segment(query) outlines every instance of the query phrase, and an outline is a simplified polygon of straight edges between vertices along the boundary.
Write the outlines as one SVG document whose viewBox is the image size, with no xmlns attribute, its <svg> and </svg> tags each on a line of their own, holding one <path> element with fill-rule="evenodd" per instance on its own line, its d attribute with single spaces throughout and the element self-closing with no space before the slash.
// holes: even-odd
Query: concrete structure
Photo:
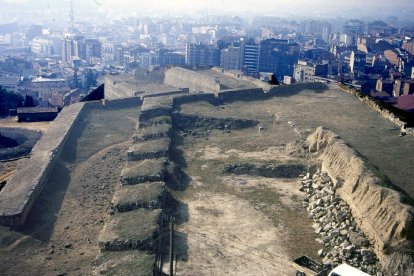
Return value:
<svg viewBox="0 0 414 276">
<path fill-rule="evenodd" d="M 46 100 L 50 98 L 54 94 L 65 94 L 69 92 L 71 90 L 68 83 L 65 79 L 52 79 L 39 77 L 32 80 L 28 88 L 32 91 L 37 92 L 40 99 L 41 100 Z"/>
<path fill-rule="evenodd" d="M 394 84 L 392 80 L 388 79 L 382 80 L 384 79 L 379 79 L 378 81 L 377 79 L 376 90 L 376 91 L 381 92 L 386 92 L 390 94 L 391 95 L 393 91 L 394 88 L 393 85 Z"/>
<path fill-rule="evenodd" d="M 98 39 L 85 39 L 85 59 L 89 64 L 92 58 L 101 58 L 102 46 Z"/>
<path fill-rule="evenodd" d="M 402 47 L 402 48 L 406 50 L 412 55 L 414 55 L 414 41 L 412 40 L 410 41 L 409 41 L 403 44 Z"/>
<path fill-rule="evenodd" d="M 21 122 L 26 122 L 47 121 L 53 121 L 58 115 L 58 108 L 56 107 L 22 107 L 24 108 L 19 108 L 17 109 L 17 113 L 18 121 Z"/>
<path fill-rule="evenodd" d="M 295 64 L 294 73 L 294 79 L 299 82 L 313 82 L 315 81 L 315 77 L 322 77 L 326 78 L 328 74 L 328 63 L 325 63 L 315 64 L 309 61 L 302 60 Z"/>
<path fill-rule="evenodd" d="M 283 82 L 283 83 L 288 85 L 296 83 L 296 79 L 288 76 L 285 76 Z"/>
<path fill-rule="evenodd" d="M 366 55 L 364 52 L 358 51 L 357 52 L 353 51 L 352 52 L 350 58 L 350 65 L 351 73 L 354 77 L 355 78 L 359 78 L 360 75 L 365 74 L 366 59 Z"/>
<path fill-rule="evenodd" d="M 181 53 L 172 51 L 167 49 L 159 49 L 157 55 L 158 53 L 158 62 L 161 67 L 164 67 L 170 65 L 185 65 L 185 55 Z"/>
<path fill-rule="evenodd" d="M 36 199 L 42 190 L 51 171 L 54 166 L 57 159 L 72 128 L 83 109 L 84 105 L 81 103 L 72 105 L 64 110 L 62 112 L 54 122 L 48 133 L 44 134 L 32 150 L 31 154 L 31 158 L 24 161 L 19 171 L 10 179 L 5 187 L 0 193 L 0 224 L 7 225 L 19 225 L 23 224 L 30 209 Z"/>
<path fill-rule="evenodd" d="M 403 95 L 407 95 L 414 94 L 414 80 L 412 79 L 410 80 L 408 80 L 404 82 L 403 93 Z"/>
<path fill-rule="evenodd" d="M 170 85 L 156 84 L 156 82 L 161 82 L 159 74 L 154 74 L 154 76 L 149 72 L 143 73 L 146 77 L 143 81 L 138 80 L 140 74 L 135 77 L 120 75 L 108 75 L 103 78 L 103 81 L 105 85 L 105 99 L 113 99 L 133 97 L 138 97 L 143 98 L 156 96 L 169 95 L 175 95 L 189 92 L 185 89 L 178 89 Z M 147 83 L 146 80 L 150 81 L 154 80 L 154 83 L 152 84 Z M 162 81 L 164 79 L 162 76 Z"/>
<path fill-rule="evenodd" d="M 42 56 L 49 57 L 56 54 L 60 54 L 61 53 L 57 53 L 54 47 L 54 42 L 49 39 L 44 38 L 40 37 L 37 37 L 32 40 L 31 45 L 32 52 L 34 53 L 38 56 Z"/>
<path fill-rule="evenodd" d="M 259 57 L 260 47 L 253 42 L 244 42 L 241 44 L 242 62 L 242 70 L 248 75 L 254 75 L 259 73 Z"/>
<path fill-rule="evenodd" d="M 289 76 L 293 76 L 294 66 L 298 61 L 300 49 L 299 45 L 295 43 L 291 43 L 287 40 L 271 39 L 260 41 L 259 68 L 259 72 L 269 72 L 275 74 L 278 80 L 282 80 L 285 75 Z"/>
<path fill-rule="evenodd" d="M 218 66 L 220 63 L 220 51 L 212 45 L 209 45 L 200 43 L 198 44 L 190 43 L 186 45 L 186 64 L 192 67 L 203 66 Z"/>
<path fill-rule="evenodd" d="M 231 45 L 228 48 L 221 50 L 220 63 L 220 67 L 221 67 L 227 70 L 241 70 L 242 60 L 241 46 Z"/>
<path fill-rule="evenodd" d="M 178 67 L 173 67 L 175 68 L 170 68 L 165 71 L 165 84 L 172 86 L 179 87 L 183 86 L 187 87 L 192 91 L 209 91 L 216 92 L 221 90 L 221 87 L 218 81 L 212 77 L 204 76 L 194 71 L 193 71 Z"/>
</svg>

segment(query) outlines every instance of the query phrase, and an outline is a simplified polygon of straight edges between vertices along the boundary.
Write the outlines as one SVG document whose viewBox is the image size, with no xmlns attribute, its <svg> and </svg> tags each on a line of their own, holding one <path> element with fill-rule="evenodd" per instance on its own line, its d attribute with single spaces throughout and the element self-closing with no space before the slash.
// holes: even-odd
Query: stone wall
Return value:
<svg viewBox="0 0 414 276">
<path fill-rule="evenodd" d="M 221 91 L 216 93 L 216 98 L 218 99 L 219 103 L 227 102 L 242 101 L 248 101 L 264 99 L 267 96 L 262 88 L 249 88 L 247 89 L 230 89 Z"/>
<path fill-rule="evenodd" d="M 225 76 L 226 76 L 243 80 L 243 81 L 247 81 L 254 84 L 258 87 L 263 89 L 263 90 L 267 92 L 268 91 L 274 86 L 270 84 L 259 79 L 248 76 L 243 75 L 241 71 L 235 70 L 226 70 L 222 68 L 218 67 L 213 67 L 212 70 Z"/>
<path fill-rule="evenodd" d="M 106 76 L 104 79 L 105 93 L 104 91 L 105 97 L 105 99 L 112 99 L 123 98 L 134 97 L 136 92 L 129 87 L 121 82 L 119 82 L 110 77 Z"/>
<path fill-rule="evenodd" d="M 331 131 L 320 127 L 308 139 L 309 151 L 317 153 L 322 163 L 322 169 L 327 172 L 334 182 L 337 188 L 337 192 L 341 197 L 349 206 L 358 225 L 370 239 L 373 242 L 375 250 L 382 263 L 386 263 L 388 257 L 384 252 L 398 251 L 399 246 L 410 242 L 414 240 L 414 208 L 408 205 L 403 203 L 405 199 L 403 195 L 396 191 L 386 187 L 386 183 L 374 174 L 367 166 L 363 159 L 343 141 Z"/>
<path fill-rule="evenodd" d="M 205 101 L 215 105 L 217 104 L 217 99 L 214 93 L 192 93 L 194 94 L 190 94 L 175 96 L 173 99 L 173 107 L 175 108 L 181 105 L 181 104 L 185 104 L 198 102 Z"/>
<path fill-rule="evenodd" d="M 370 97 L 361 93 L 361 92 L 355 89 L 348 87 L 344 85 L 340 85 L 340 88 L 345 92 L 352 94 L 356 96 L 367 105 L 372 109 L 380 113 L 384 118 L 388 119 L 394 123 L 407 133 L 407 134 L 414 135 L 414 128 L 412 127 L 406 127 L 407 123 L 396 114 L 395 114 L 391 111 L 383 107 Z"/>
<path fill-rule="evenodd" d="M 65 108 L 63 110 L 52 124 L 47 132 L 41 138 L 32 150 L 30 159 L 25 160 L 21 165 L 20 169 L 15 174 L 0 193 L 0 224 L 5 225 L 14 226 L 23 224 L 27 215 L 36 199 L 43 189 L 48 177 L 56 162 L 70 132 L 84 108 L 84 103 L 78 103 Z"/>
<path fill-rule="evenodd" d="M 168 68 L 165 73 L 165 79 L 164 83 L 171 86 L 176 87 L 188 87 L 192 91 L 200 91 L 217 92 L 221 90 L 221 86 L 218 81 L 214 78 L 206 76 L 190 70 L 178 67 L 174 67 L 172 68 Z"/>
<path fill-rule="evenodd" d="M 103 103 L 107 106 L 115 108 L 121 107 L 124 108 L 141 106 L 143 102 L 144 101 L 140 98 L 142 97 L 131 97 L 127 98 L 123 98 L 108 100 L 104 100 Z M 94 104 L 102 104 L 99 102 L 94 102 Z"/>
<path fill-rule="evenodd" d="M 297 93 L 303 90 L 308 90 L 323 91 L 328 89 L 328 87 L 326 84 L 318 82 L 311 82 L 307 83 L 298 83 L 290 85 L 282 85 L 276 86 L 272 85 L 266 92 L 267 93 L 269 97 L 284 95 L 288 95 L 290 94 Z"/>
</svg>

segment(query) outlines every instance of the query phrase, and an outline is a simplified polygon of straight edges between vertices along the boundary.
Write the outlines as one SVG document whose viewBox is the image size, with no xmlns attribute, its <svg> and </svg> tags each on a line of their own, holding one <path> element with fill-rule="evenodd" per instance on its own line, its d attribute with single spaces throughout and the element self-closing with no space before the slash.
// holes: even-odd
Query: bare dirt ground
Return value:
<svg viewBox="0 0 414 276">
<path fill-rule="evenodd" d="M 233 117 L 258 118 L 273 118 L 274 123 L 290 123 L 293 130 L 298 129 L 303 135 L 309 130 L 313 130 L 319 126 L 324 126 L 329 128 L 344 139 L 354 149 L 367 159 L 378 174 L 388 179 L 394 185 L 405 191 L 413 200 L 414 196 L 414 186 L 412 182 L 414 172 L 411 168 L 414 161 L 414 137 L 409 135 L 399 138 L 400 131 L 395 124 L 384 118 L 378 113 L 372 110 L 354 96 L 341 91 L 338 87 L 332 86 L 329 90 L 317 93 L 307 90 L 292 94 L 286 94 L 264 101 L 236 102 L 225 105 L 223 109 L 214 108 L 208 103 L 187 104 L 182 106 L 182 112 L 209 116 L 224 117 L 228 116 Z"/>
<path fill-rule="evenodd" d="M 113 195 L 119 184 L 119 175 L 126 162 L 126 151 L 132 140 L 132 135 L 137 125 L 137 120 L 139 112 L 138 108 L 130 108 L 118 110 L 106 108 L 98 105 L 83 115 L 83 119 L 74 130 L 63 151 L 60 159 L 52 173 L 45 188 L 32 209 L 24 226 L 18 229 L 0 228 L 0 275 L 90 275 L 95 264 L 95 259 L 99 252 L 97 239 L 108 215 L 108 209 Z"/>
<path fill-rule="evenodd" d="M 5 118 L 0 118 L 0 128 L 21 128 L 30 130 L 37 131 L 44 133 L 48 130 L 51 122 L 31 122 L 29 123 L 25 122 L 19 123 L 12 117 Z M 19 166 L 22 160 L 16 160 L 14 161 L 4 162 L 0 162 L 0 182 L 8 179 L 12 176 Z"/>
<path fill-rule="evenodd" d="M 51 122 L 22 122 L 20 123 L 15 120 L 15 117 L 9 117 L 5 118 L 0 118 L 0 127 L 8 127 L 21 128 L 38 131 L 45 132 L 46 132 L 51 124 Z"/>
<path fill-rule="evenodd" d="M 222 169 L 226 164 L 241 162 L 268 162 L 277 164 L 306 162 L 293 143 L 301 137 L 287 122 L 275 122 L 273 117 L 246 116 L 242 118 L 259 119 L 264 130 L 260 130 L 256 127 L 237 131 L 228 132 L 216 130 L 211 132 L 207 138 L 179 137 L 174 140 L 178 142 L 176 154 L 182 154 L 181 165 L 190 179 L 189 186 L 183 191 L 172 191 L 175 198 L 181 203 L 176 213 L 178 227 L 176 275 L 293 275 L 295 271 L 291 266 L 291 260 L 304 254 L 319 260 L 317 253 L 319 247 L 315 240 L 316 236 L 311 227 L 311 223 L 301 206 L 301 196 L 297 179 L 277 178 L 267 178 L 259 176 L 223 174 Z"/>
</svg>

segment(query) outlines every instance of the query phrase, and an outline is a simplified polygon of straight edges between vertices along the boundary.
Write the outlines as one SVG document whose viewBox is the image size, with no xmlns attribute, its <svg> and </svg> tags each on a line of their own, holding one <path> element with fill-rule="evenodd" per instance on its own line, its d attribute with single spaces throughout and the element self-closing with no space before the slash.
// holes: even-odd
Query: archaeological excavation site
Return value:
<svg viewBox="0 0 414 276">
<path fill-rule="evenodd" d="M 0 190 L 0 275 L 328 275 L 333 268 L 345 263 L 369 275 L 414 275 L 414 172 L 412 168 L 414 152 L 414 132 L 405 122 L 354 91 L 339 84 L 305 83 L 289 85 L 274 85 L 228 71 L 214 68 L 193 70 L 171 66 L 161 78 L 120 75 L 107 76 L 103 79 L 104 99 L 77 103 L 64 108 L 57 118 L 45 129 L 37 131 L 0 130 L 0 151 L 2 175 Z M 9 149 L 19 146 L 19 151 Z"/>
</svg>

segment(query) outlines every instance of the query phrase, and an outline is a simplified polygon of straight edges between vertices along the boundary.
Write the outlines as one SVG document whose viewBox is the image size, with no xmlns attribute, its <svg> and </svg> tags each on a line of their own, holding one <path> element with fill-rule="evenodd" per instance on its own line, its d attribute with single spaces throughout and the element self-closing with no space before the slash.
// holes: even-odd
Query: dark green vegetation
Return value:
<svg viewBox="0 0 414 276">
<path fill-rule="evenodd" d="M 22 106 L 24 99 L 21 95 L 16 94 L 12 92 L 9 92 L 1 86 L 0 87 L 0 117 L 8 116 L 9 114 L 9 109 L 15 109 Z"/>
</svg>

